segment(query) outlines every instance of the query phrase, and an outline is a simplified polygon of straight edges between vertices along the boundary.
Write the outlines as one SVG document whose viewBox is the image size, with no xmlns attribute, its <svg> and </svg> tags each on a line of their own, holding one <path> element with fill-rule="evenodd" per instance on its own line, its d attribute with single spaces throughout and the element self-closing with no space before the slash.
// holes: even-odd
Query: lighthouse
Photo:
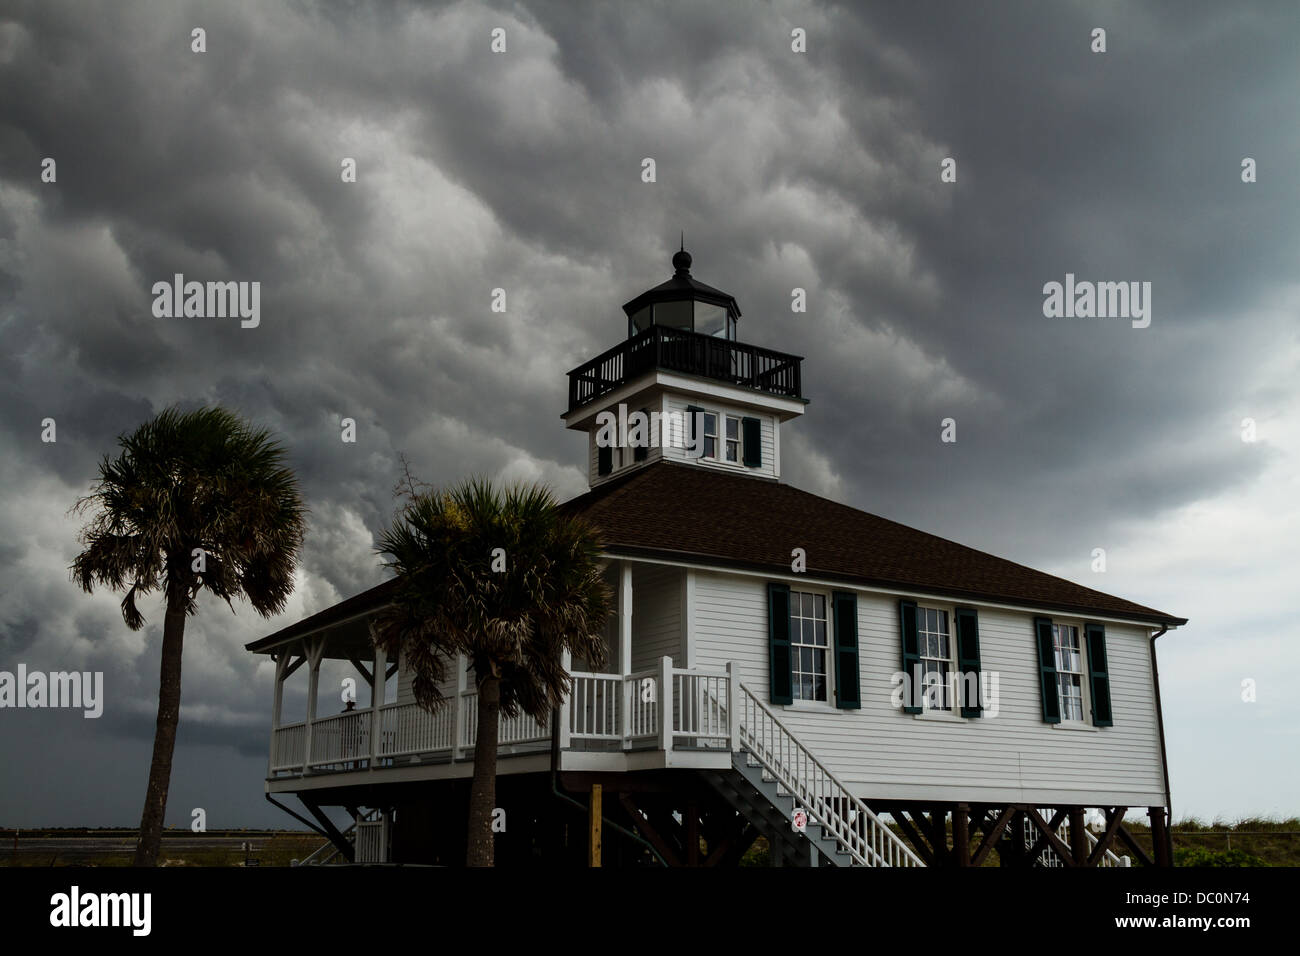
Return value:
<svg viewBox="0 0 1300 956">
<path fill-rule="evenodd" d="M 673 276 L 625 303 L 626 339 L 569 372 L 569 404 L 563 418 L 567 427 L 588 433 L 588 476 L 592 488 L 660 461 L 687 462 L 697 467 L 774 480 L 780 478 L 780 426 L 803 412 L 807 402 L 802 393 L 800 356 L 740 342 L 738 333 L 741 311 L 734 296 L 697 280 L 691 273 L 692 257 L 683 247 L 672 256 Z"/>
</svg>

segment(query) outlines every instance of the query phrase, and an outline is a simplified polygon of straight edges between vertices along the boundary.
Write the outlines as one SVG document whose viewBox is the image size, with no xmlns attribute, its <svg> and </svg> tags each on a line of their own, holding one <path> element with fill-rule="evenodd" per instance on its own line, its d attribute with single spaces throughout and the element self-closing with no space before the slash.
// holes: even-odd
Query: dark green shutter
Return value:
<svg viewBox="0 0 1300 956">
<path fill-rule="evenodd" d="M 647 443 L 638 445 L 634 448 L 633 459 L 637 462 L 644 461 L 648 458 L 649 425 L 648 420 L 649 414 L 647 409 L 641 409 L 642 413 L 647 416 L 646 437 Z"/>
<path fill-rule="evenodd" d="M 790 630 L 790 591 L 787 585 L 775 583 L 768 583 L 769 609 L 769 645 L 770 701 L 773 705 L 792 704 L 792 684 Z"/>
<path fill-rule="evenodd" d="M 1034 623 L 1039 662 L 1043 721 L 1050 723 L 1060 723 L 1060 713 L 1052 622 L 1050 618 L 1036 617 Z"/>
<path fill-rule="evenodd" d="M 834 622 L 835 680 L 836 707 L 842 709 L 860 709 L 857 603 L 855 594 L 844 592 L 833 592 L 832 599 Z"/>
<path fill-rule="evenodd" d="M 742 423 L 743 462 L 746 467 L 762 467 L 761 423 L 759 419 L 751 417 L 743 417 Z"/>
<path fill-rule="evenodd" d="M 695 433 L 697 420 L 696 415 L 704 412 L 704 408 L 692 405 L 686 407 L 687 419 L 686 430 L 687 442 L 690 447 L 698 447 L 701 457 L 703 453 L 702 435 L 697 437 Z"/>
<path fill-rule="evenodd" d="M 981 668 L 977 613 L 973 608 L 959 607 L 955 610 L 959 677 L 960 715 L 965 718 L 977 718 L 982 716 L 982 705 L 980 685 L 980 672 Z"/>
<path fill-rule="evenodd" d="M 612 471 L 612 448 L 609 446 L 602 446 L 598 448 L 598 476 L 609 475 Z"/>
<path fill-rule="evenodd" d="M 1100 727 L 1113 726 L 1113 720 L 1105 641 L 1104 625 L 1089 622 L 1085 627 L 1089 659 L 1090 687 L 1092 704 L 1093 724 Z"/>
<path fill-rule="evenodd" d="M 905 676 L 904 682 L 903 713 L 918 714 L 922 712 L 921 695 L 922 689 L 917 678 L 920 664 L 919 646 L 917 628 L 917 604 L 913 601 L 902 599 L 899 603 L 900 627 L 902 651 L 902 669 Z"/>
</svg>

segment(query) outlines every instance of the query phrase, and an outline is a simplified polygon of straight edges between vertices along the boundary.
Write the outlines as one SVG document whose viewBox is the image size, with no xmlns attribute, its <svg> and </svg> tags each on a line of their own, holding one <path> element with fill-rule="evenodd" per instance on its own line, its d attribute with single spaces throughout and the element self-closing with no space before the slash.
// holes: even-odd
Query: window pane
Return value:
<svg viewBox="0 0 1300 956">
<path fill-rule="evenodd" d="M 813 657 L 814 671 L 818 674 L 824 675 L 827 671 L 826 662 L 826 651 L 822 650 L 811 650 Z"/>
<path fill-rule="evenodd" d="M 815 605 L 816 617 L 824 619 L 826 616 L 826 599 L 824 595 L 819 594 L 815 596 Z"/>
<path fill-rule="evenodd" d="M 727 310 L 720 306 L 696 301 L 694 305 L 695 331 L 708 335 L 722 335 L 726 332 Z"/>
<path fill-rule="evenodd" d="M 706 437 L 704 441 L 704 456 L 707 457 L 712 458 L 716 457 L 716 439 L 711 437 Z"/>
<path fill-rule="evenodd" d="M 731 417 L 726 417 L 726 437 L 732 439 L 736 439 L 740 436 L 738 432 L 739 426 L 739 420 Z"/>
<path fill-rule="evenodd" d="M 802 643 L 809 645 L 814 644 L 814 634 L 813 621 L 806 618 L 802 620 L 802 633 L 801 637 Z"/>
<path fill-rule="evenodd" d="M 825 620 L 817 620 L 815 623 L 815 643 L 819 645 L 825 646 L 827 642 L 827 626 Z"/>
<path fill-rule="evenodd" d="M 705 435 L 717 436 L 717 414 L 705 412 L 704 416 L 705 428 Z"/>
<path fill-rule="evenodd" d="M 693 329 L 693 303 L 689 300 L 674 302 L 662 302 L 654 305 L 654 323 L 663 326 L 688 329 Z"/>
<path fill-rule="evenodd" d="M 820 701 L 827 701 L 827 692 L 826 681 L 823 676 L 819 676 L 814 679 L 814 695 L 813 699 Z"/>
<path fill-rule="evenodd" d="M 814 595 L 804 592 L 801 596 L 802 615 L 805 617 L 813 617 Z"/>
</svg>

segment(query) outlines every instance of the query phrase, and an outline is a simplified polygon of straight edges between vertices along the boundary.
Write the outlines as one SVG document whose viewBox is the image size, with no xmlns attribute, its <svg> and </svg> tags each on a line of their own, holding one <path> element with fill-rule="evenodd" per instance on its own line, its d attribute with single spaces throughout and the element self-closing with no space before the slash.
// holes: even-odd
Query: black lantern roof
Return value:
<svg viewBox="0 0 1300 956">
<path fill-rule="evenodd" d="M 669 325 L 715 334 L 735 340 L 735 324 L 741 313 L 735 298 L 731 295 L 699 281 L 690 275 L 692 256 L 682 247 L 673 257 L 674 275 L 667 281 L 642 293 L 623 306 L 629 321 L 629 336 L 637 334 L 652 324 Z M 725 310 L 725 319 L 718 330 L 697 328 L 696 317 L 703 318 L 703 312 L 686 303 L 697 303 Z M 668 306 L 660 310 L 656 306 Z"/>
</svg>

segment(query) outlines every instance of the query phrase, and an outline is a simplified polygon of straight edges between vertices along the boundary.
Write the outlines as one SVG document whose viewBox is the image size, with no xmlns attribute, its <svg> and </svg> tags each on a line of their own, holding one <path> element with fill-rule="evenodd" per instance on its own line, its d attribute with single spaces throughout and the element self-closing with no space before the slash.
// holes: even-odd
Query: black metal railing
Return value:
<svg viewBox="0 0 1300 956">
<path fill-rule="evenodd" d="M 717 381 L 788 397 L 801 398 L 801 357 L 687 330 L 654 325 L 569 372 L 569 410 L 573 411 L 629 381 L 656 369 L 705 377 Z"/>
</svg>

